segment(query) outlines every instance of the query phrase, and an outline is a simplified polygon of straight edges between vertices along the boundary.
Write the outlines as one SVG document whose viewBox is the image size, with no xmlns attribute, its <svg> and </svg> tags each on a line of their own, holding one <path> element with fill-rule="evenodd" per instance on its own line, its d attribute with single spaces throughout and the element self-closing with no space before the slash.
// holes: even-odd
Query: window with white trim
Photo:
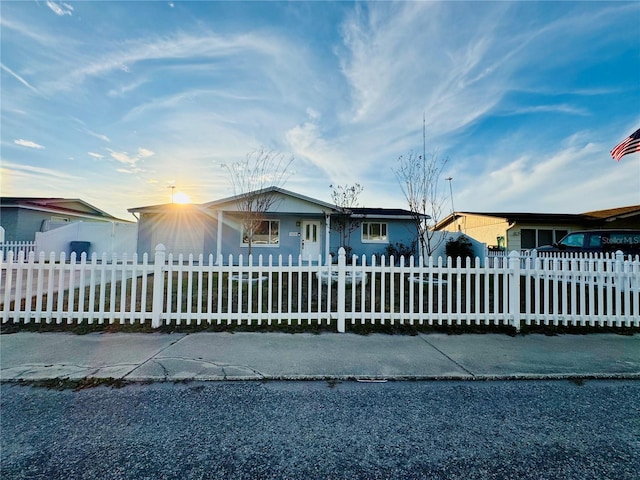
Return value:
<svg viewBox="0 0 640 480">
<path fill-rule="evenodd" d="M 361 238 L 363 243 L 388 243 L 387 223 L 375 222 L 362 222 L 362 234 Z"/>
<path fill-rule="evenodd" d="M 275 246 L 279 245 L 279 220 L 264 220 L 259 223 L 254 232 L 252 242 L 252 246 Z M 248 236 L 243 227 L 242 238 L 242 246 L 248 246 L 249 242 Z"/>
</svg>

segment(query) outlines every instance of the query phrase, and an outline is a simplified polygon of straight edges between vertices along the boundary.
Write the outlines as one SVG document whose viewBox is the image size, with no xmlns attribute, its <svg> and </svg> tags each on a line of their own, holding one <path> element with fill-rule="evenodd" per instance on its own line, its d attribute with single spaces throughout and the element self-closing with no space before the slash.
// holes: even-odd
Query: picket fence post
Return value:
<svg viewBox="0 0 640 480">
<path fill-rule="evenodd" d="M 345 306 L 346 290 L 345 286 L 346 270 L 346 250 L 341 246 L 338 252 L 338 271 L 337 294 L 337 328 L 339 333 L 345 333 Z M 328 288 L 331 288 L 331 282 L 329 278 Z"/>
<path fill-rule="evenodd" d="M 152 313 L 152 318 L 151 322 L 152 328 L 159 328 L 162 322 L 161 315 L 163 310 L 164 290 L 164 277 L 166 250 L 165 246 L 162 244 L 158 244 L 155 249 L 154 265 L 153 269 L 154 273 L 153 278 L 153 290 Z"/>
<path fill-rule="evenodd" d="M 518 251 L 514 250 L 509 255 L 509 259 L 508 263 L 509 269 L 509 283 L 508 292 L 504 292 L 509 296 L 508 306 L 509 310 L 508 313 L 511 317 L 512 324 L 518 332 L 520 329 L 521 324 L 520 299 L 520 273 L 521 268 L 520 255 Z"/>
</svg>

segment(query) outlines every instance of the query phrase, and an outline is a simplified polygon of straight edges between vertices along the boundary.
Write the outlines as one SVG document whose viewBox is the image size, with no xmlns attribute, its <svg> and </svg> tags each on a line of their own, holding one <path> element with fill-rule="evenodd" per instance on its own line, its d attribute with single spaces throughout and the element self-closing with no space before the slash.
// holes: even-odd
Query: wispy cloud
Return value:
<svg viewBox="0 0 640 480">
<path fill-rule="evenodd" d="M 39 91 L 22 77 L 3 64 L 0 63 L 0 68 L 8 73 L 16 79 L 21 83 L 36 93 Z"/>
<path fill-rule="evenodd" d="M 105 158 L 105 156 L 101 154 L 93 152 L 87 152 L 88 155 L 92 157 L 97 159 L 101 159 Z"/>
<path fill-rule="evenodd" d="M 90 135 L 106 142 L 110 142 L 111 141 L 108 136 L 101 134 L 99 134 L 90 130 L 87 130 L 87 133 Z"/>
<path fill-rule="evenodd" d="M 13 141 L 15 144 L 26 147 L 36 149 L 44 149 L 45 147 L 36 143 L 32 141 L 21 139 L 17 139 Z"/>
<path fill-rule="evenodd" d="M 8 176 L 21 173 L 20 172 L 51 178 L 66 179 L 78 179 L 79 177 L 65 173 L 59 170 L 49 169 L 50 168 L 37 167 L 28 165 L 17 164 L 4 160 L 2 162 L 2 169 Z"/>
<path fill-rule="evenodd" d="M 74 9 L 70 4 L 64 2 L 60 3 L 55 2 L 50 0 L 47 0 L 46 4 L 56 15 L 61 16 L 69 15 L 70 17 L 73 13 Z"/>
<path fill-rule="evenodd" d="M 74 68 L 60 78 L 51 82 L 51 87 L 55 89 L 67 89 L 76 87 L 84 82 L 86 78 L 101 76 L 114 71 L 129 71 L 135 64 L 145 61 L 169 59 L 178 60 L 189 58 L 230 59 L 251 56 L 266 56 L 273 60 L 284 56 L 289 48 L 285 43 L 281 43 L 275 38 L 271 38 L 263 32 L 259 33 L 244 33 L 224 36 L 209 32 L 201 34 L 178 34 L 166 37 L 146 38 L 114 44 L 110 51 L 100 55 L 93 55 L 84 62 L 77 62 Z"/>
</svg>

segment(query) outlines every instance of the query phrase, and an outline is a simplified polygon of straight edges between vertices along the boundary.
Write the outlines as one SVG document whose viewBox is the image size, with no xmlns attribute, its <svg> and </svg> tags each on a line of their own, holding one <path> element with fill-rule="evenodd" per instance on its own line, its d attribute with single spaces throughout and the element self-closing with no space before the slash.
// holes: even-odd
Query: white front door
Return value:
<svg viewBox="0 0 640 480">
<path fill-rule="evenodd" d="M 301 244 L 301 252 L 303 261 L 317 261 L 320 254 L 320 221 L 302 221 Z"/>
</svg>

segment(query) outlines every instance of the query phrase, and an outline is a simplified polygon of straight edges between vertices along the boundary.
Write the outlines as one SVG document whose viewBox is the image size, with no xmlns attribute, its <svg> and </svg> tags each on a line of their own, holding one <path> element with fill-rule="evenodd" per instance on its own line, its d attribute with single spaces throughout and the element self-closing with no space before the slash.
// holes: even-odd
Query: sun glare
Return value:
<svg viewBox="0 0 640 480">
<path fill-rule="evenodd" d="M 173 196 L 173 202 L 179 204 L 186 204 L 190 203 L 190 198 L 186 193 L 182 192 L 176 192 Z"/>
</svg>

